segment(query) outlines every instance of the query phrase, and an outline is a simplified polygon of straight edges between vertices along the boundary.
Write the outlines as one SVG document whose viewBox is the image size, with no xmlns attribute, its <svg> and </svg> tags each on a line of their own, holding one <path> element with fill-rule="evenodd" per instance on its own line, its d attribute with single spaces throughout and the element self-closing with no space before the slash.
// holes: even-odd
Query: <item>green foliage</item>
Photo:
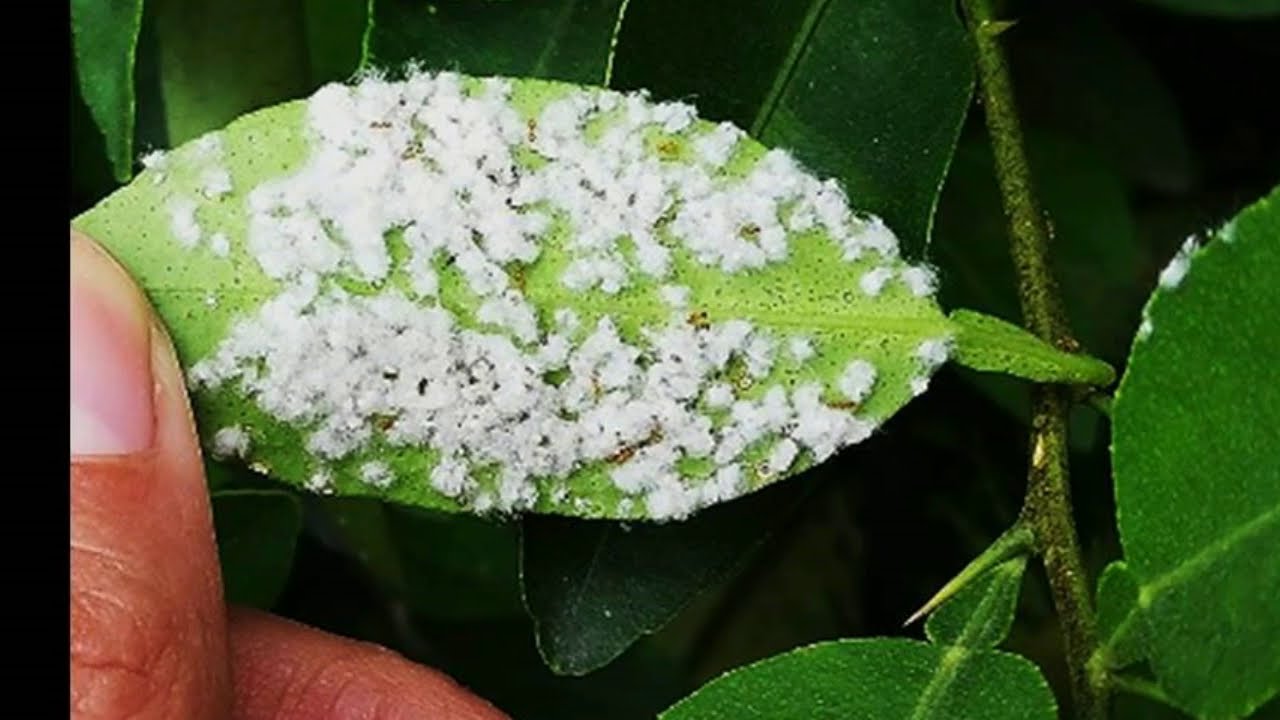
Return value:
<svg viewBox="0 0 1280 720">
<path fill-rule="evenodd" d="M 106 152 L 117 180 L 126 181 L 132 175 L 133 165 L 132 153 L 135 118 L 134 66 L 143 9 L 142 0 L 71 0 L 71 27 L 80 91 L 106 143 Z"/>
<path fill-rule="evenodd" d="M 735 720 L 805 718 L 1021 718 L 1055 718 L 1055 701 L 1039 671 L 1026 659 L 991 649 L 1003 641 L 1014 619 L 1026 557 L 1017 557 L 996 566 L 967 585 L 931 615 L 925 629 L 930 642 L 883 638 L 823 643 L 795 650 L 734 671 L 714 680 L 660 716 L 664 720 L 731 718 Z M 839 683 L 829 681 L 833 677 L 845 678 Z"/>
<path fill-rule="evenodd" d="M 226 490 L 212 493 L 213 516 L 222 570 L 222 580 L 228 602 L 267 609 L 274 605 L 289 577 L 296 541 L 301 528 L 301 506 L 293 494 L 277 490 Z"/>
<path fill-rule="evenodd" d="M 973 74 L 970 45 L 951 3 L 932 0 L 808 0 L 804 2 L 747 1 L 734 3 L 731 12 L 714 3 L 679 0 L 651 0 L 632 4 L 619 39 L 616 78 L 618 88 L 646 88 L 660 98 L 694 98 L 707 117 L 735 121 L 767 145 L 786 147 L 819 173 L 839 178 L 858 207 L 882 216 L 913 253 L 927 246 L 938 196 L 972 92 Z"/>
<path fill-rule="evenodd" d="M 871 720 L 880 718 L 1051 720 L 1057 716 L 1052 692 L 1034 666 L 1023 658 L 998 651 L 971 649 L 961 645 L 939 646 L 911 640 L 882 638 L 837 641 L 810 646 L 733 671 L 712 682 L 661 715 L 661 720 Z"/>
<path fill-rule="evenodd" d="M 1114 403 L 1114 458 L 1117 512 L 1126 565 L 1137 584 L 1137 610 L 1150 631 L 1147 644 L 1150 664 L 1163 689 L 1186 709 L 1204 718 L 1249 714 L 1280 689 L 1280 658 L 1275 639 L 1280 636 L 1280 567 L 1273 550 L 1280 545 L 1280 473 L 1276 428 L 1280 427 L 1280 385 L 1263 379 L 1274 376 L 1273 359 L 1280 354 L 1280 333 L 1275 332 L 1280 304 L 1274 281 L 1280 271 L 1280 189 L 1215 231 L 1202 250 L 1174 259 L 1145 310 L 1151 331 L 1140 333 Z"/>
</svg>

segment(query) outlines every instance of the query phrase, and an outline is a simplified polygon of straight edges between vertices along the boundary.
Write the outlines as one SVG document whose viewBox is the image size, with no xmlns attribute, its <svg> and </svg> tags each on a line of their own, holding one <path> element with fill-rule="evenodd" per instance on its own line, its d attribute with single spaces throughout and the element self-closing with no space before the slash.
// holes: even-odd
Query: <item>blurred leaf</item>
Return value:
<svg viewBox="0 0 1280 720">
<path fill-rule="evenodd" d="M 659 98 L 693 99 L 708 118 L 737 122 L 765 144 L 790 148 L 801 161 L 821 174 L 840 178 L 856 208 L 881 216 L 911 251 L 926 247 L 939 193 L 974 85 L 969 40 L 950 3 L 933 0 L 816 0 L 782 3 L 772 0 L 743 0 L 727 11 L 719 4 L 681 0 L 651 0 L 630 7 L 619 41 L 615 72 L 618 87 L 650 89 Z"/>
<path fill-rule="evenodd" d="M 322 539 L 333 548 L 355 559 L 372 578 L 382 593 L 396 596 L 404 595 L 406 589 L 406 572 L 389 523 L 389 508 L 376 499 L 340 497 L 319 497 L 313 506 L 316 512 L 310 514 L 311 525 Z"/>
<path fill-rule="evenodd" d="M 309 77 L 313 87 L 329 82 L 342 82 L 348 80 L 361 66 L 364 56 L 364 41 L 372 19 L 368 16 L 374 0 L 302 0 L 309 65 Z"/>
<path fill-rule="evenodd" d="M 1149 4 L 1184 13 L 1242 19 L 1263 17 L 1280 14 L 1280 0 L 1139 0 Z"/>
<path fill-rule="evenodd" d="M 429 638 L 434 652 L 424 661 L 445 672 L 513 718 L 520 720 L 653 720 L 659 711 L 690 690 L 679 669 L 669 657 L 645 643 L 640 643 L 608 666 L 581 678 L 558 675 L 548 669 L 533 645 L 529 618 L 521 617 L 480 622 L 423 623 L 420 633 Z"/>
<path fill-rule="evenodd" d="M 1070 138 L 1108 159 L 1123 177 L 1161 192 L 1183 192 L 1191 187 L 1195 174 L 1182 111 L 1156 67 L 1130 39 L 1115 29 L 1099 11 L 1073 4 L 1034 3 L 1028 17 L 1006 33 L 1020 107 L 1027 126 Z M 1045 172 L 1055 168 L 1046 164 Z"/>
<path fill-rule="evenodd" d="M 406 600 L 413 609 L 433 619 L 467 620 L 480 618 L 523 616 L 518 574 L 519 550 L 518 527 L 515 523 L 389 506 L 387 510 L 388 527 L 403 564 L 406 586 Z"/>
<path fill-rule="evenodd" d="M 1052 720 L 1057 717 L 1055 698 L 1034 664 L 1017 655 L 959 645 L 939 646 L 906 639 L 876 638 L 822 643 L 798 649 L 730 672 L 709 683 L 659 716 L 663 720 L 876 720 L 887 718 L 946 718 L 958 720 Z"/>
<path fill-rule="evenodd" d="M 802 499 L 795 513 L 746 561 L 742 570 L 701 594 L 656 634 L 653 641 L 681 659 L 691 678 L 703 683 L 726 670 L 807 644 L 837 638 L 859 630 L 863 620 L 862 540 L 854 514 L 854 489 L 842 461 L 813 471 L 814 489 Z"/>
<path fill-rule="evenodd" d="M 1136 580 L 1123 561 L 1116 561 L 1107 565 L 1098 581 L 1097 600 L 1097 617 L 1101 651 L 1105 657 L 1105 666 L 1109 669 L 1119 669 L 1140 661 L 1146 657 L 1147 630 L 1143 619 L 1138 611 L 1139 588 Z"/>
<path fill-rule="evenodd" d="M 134 159 L 132 150 L 135 118 L 134 68 L 137 43 L 142 20 L 143 0 L 71 0 L 71 27 L 75 58 L 81 94 L 105 140 L 106 150 L 116 179 L 125 183 L 132 175 Z"/>
<path fill-rule="evenodd" d="M 545 0 L 541 2 L 479 2 L 475 0 L 374 0 L 374 22 L 370 40 L 371 63 L 379 67 L 397 67 L 408 61 L 417 61 L 430 70 L 452 70 L 473 75 L 497 75 L 531 77 L 599 85 L 604 84 L 611 51 L 614 30 L 626 5 L 622 0 Z"/>
<path fill-rule="evenodd" d="M 72 217 L 86 210 L 117 186 L 105 145 L 105 141 L 80 93 L 73 62 L 69 66 L 69 129 L 71 206 L 70 213 Z"/>
<path fill-rule="evenodd" d="M 228 602 L 265 609 L 271 609 L 288 580 L 297 539 L 301 526 L 301 509 L 297 498 L 285 491 L 233 490 L 212 493 L 212 505 L 225 593 Z"/>
<path fill-rule="evenodd" d="M 998 646 L 1008 635 L 1014 619 L 1026 564 L 1026 557 L 1018 557 L 998 565 L 972 581 L 929 616 L 925 628 L 928 639 L 938 645 L 956 645 L 974 649 L 984 649 Z"/>
<path fill-rule="evenodd" d="M 1280 271 L 1280 192 L 1280 187 L 1216 231 L 1203 250 L 1179 253 L 1161 275 L 1161 284 L 1146 307 L 1146 329 L 1140 332 L 1114 402 L 1113 459 L 1118 522 L 1126 563 L 1138 585 L 1138 606 L 1149 627 L 1149 659 L 1154 674 L 1165 691 L 1192 714 L 1219 717 L 1247 714 L 1280 690 L 1280 602 L 1280 566 L 1274 550 L 1280 546 L 1280 384 L 1275 383 L 1275 358 L 1280 356 L 1280 294 L 1275 290 Z"/>
<path fill-rule="evenodd" d="M 156 18 L 163 99 L 170 146 L 176 146 L 225 125 L 244 113 L 300 96 L 309 90 L 307 40 L 302 5 L 298 0 L 151 0 L 147 8 Z"/>
<path fill-rule="evenodd" d="M 590 521 L 547 516 L 526 516 L 521 537 L 521 573 L 525 603 L 534 621 L 539 649 L 551 670 L 562 674 L 583 675 L 610 662 L 641 636 L 657 631 L 704 590 L 731 575 L 793 511 L 801 494 L 782 484 L 709 509 L 685 521 L 667 524 Z"/>
</svg>

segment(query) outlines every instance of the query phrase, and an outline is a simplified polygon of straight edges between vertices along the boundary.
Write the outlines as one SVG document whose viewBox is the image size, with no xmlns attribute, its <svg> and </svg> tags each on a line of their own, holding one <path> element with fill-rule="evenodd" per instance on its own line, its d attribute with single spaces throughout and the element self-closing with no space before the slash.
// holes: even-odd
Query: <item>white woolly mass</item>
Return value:
<svg viewBox="0 0 1280 720">
<path fill-rule="evenodd" d="M 1199 248 L 1199 241 L 1194 235 L 1186 239 L 1175 255 L 1159 275 L 1159 285 L 1166 289 L 1173 289 L 1179 286 L 1189 271 L 1192 257 Z"/>
<path fill-rule="evenodd" d="M 479 512 L 527 510 L 544 498 L 592 510 L 592 500 L 572 497 L 561 479 L 587 467 L 599 467 L 624 496 L 618 508 L 640 502 L 654 519 L 678 518 L 746 491 L 759 479 L 786 473 L 804 452 L 817 462 L 872 435 L 877 423 L 824 401 L 822 384 L 766 384 L 782 351 L 801 364 L 816 355 L 809 337 L 777 337 L 745 320 L 696 321 L 690 288 L 670 282 L 675 252 L 726 273 L 758 269 L 789 257 L 788 234 L 821 230 L 851 261 L 870 251 L 895 262 L 898 242 L 879 219 L 855 216 L 839 184 L 815 179 L 782 150 L 769 151 L 739 179 L 721 175 L 746 136 L 730 123 L 695 130 L 696 111 L 682 103 L 651 103 L 644 95 L 580 89 L 548 104 L 532 122 L 510 106 L 510 82 L 492 78 L 469 90 L 459 75 L 414 73 L 401 82 L 366 76 L 357 86 L 326 85 L 307 103 L 313 150 L 302 169 L 249 191 L 248 252 L 284 290 L 234 326 L 219 347 L 189 370 L 196 389 L 233 384 L 271 416 L 305 429 L 306 447 L 322 465 L 306 484 L 315 492 L 333 492 L 330 463 L 363 451 L 375 437 L 390 446 L 429 448 L 439 456 L 426 477 L 398 479 L 423 484 Z M 522 268 L 540 260 L 552 225 L 563 225 L 561 292 L 618 294 L 643 281 L 673 310 L 670 319 L 625 335 L 608 315 L 584 323 L 570 308 L 539 308 L 525 296 Z M 933 272 L 894 264 L 869 271 L 859 280 L 862 291 L 875 296 L 896 274 L 915 296 L 934 292 Z M 869 397 L 877 377 L 873 365 L 857 359 L 833 383 L 855 403 Z M 186 246 L 200 242 L 193 201 L 172 205 L 173 234 Z M 924 380 L 947 357 L 947 340 L 929 340 L 917 349 Z M 387 465 L 373 460 L 360 465 L 359 480 L 383 489 L 398 480 Z M 200 177 L 207 198 L 230 193 L 230 176 L 214 165 Z M 440 302 L 448 278 L 477 299 L 460 314 Z M 687 158 L 674 162 L 682 146 L 655 144 L 653 132 L 689 133 Z M 375 294 L 349 293 L 331 280 L 337 276 L 379 285 Z M 199 157 L 216 162 L 223 149 L 216 133 L 197 143 Z M 712 467 L 692 478 L 679 469 L 686 459 L 710 460 Z M 225 234 L 209 239 L 213 253 L 229 253 Z M 406 250 L 393 260 L 388 233 Z"/>
<path fill-rule="evenodd" d="M 192 248 L 198 244 L 203 233 L 196 218 L 197 203 L 190 198 L 180 197 L 172 200 L 169 205 L 171 231 L 174 237 L 183 247 Z"/>
<path fill-rule="evenodd" d="M 217 459 L 244 458 L 248 453 L 250 446 L 250 436 L 244 428 L 238 425 L 219 429 L 214 435 L 211 448 L 213 456 Z"/>
<path fill-rule="evenodd" d="M 868 397 L 876 380 L 876 370 L 872 364 L 864 360 L 855 360 L 847 365 L 838 382 L 839 388 L 846 398 L 855 403 L 860 403 Z"/>
</svg>

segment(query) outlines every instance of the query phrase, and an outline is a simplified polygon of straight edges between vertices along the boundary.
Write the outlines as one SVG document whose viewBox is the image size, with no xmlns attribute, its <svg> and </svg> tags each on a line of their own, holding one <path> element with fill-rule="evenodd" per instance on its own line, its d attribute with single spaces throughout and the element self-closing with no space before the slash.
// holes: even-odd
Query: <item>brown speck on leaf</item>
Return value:
<svg viewBox="0 0 1280 720">
<path fill-rule="evenodd" d="M 528 142 L 532 143 L 536 141 L 537 125 L 536 119 L 530 118 L 527 122 L 527 138 Z"/>
<path fill-rule="evenodd" d="M 370 128 L 379 129 L 388 129 L 392 127 L 392 122 L 383 120 L 385 121 L 374 121 L 369 124 Z"/>
<path fill-rule="evenodd" d="M 710 327 L 710 323 L 708 313 L 702 310 L 698 310 L 690 313 L 687 320 L 688 324 L 699 329 L 706 329 Z"/>
<path fill-rule="evenodd" d="M 665 158 L 673 159 L 678 156 L 680 148 L 679 144 L 674 139 L 665 139 L 657 144 L 657 151 Z"/>
<path fill-rule="evenodd" d="M 394 425 L 398 418 L 397 416 L 391 415 L 373 415 L 373 425 L 379 430 L 384 432 L 390 430 Z"/>
<path fill-rule="evenodd" d="M 861 406 L 859 402 L 851 400 L 838 400 L 836 401 L 825 403 L 830 407 L 834 409 L 852 411 L 858 410 Z"/>
</svg>

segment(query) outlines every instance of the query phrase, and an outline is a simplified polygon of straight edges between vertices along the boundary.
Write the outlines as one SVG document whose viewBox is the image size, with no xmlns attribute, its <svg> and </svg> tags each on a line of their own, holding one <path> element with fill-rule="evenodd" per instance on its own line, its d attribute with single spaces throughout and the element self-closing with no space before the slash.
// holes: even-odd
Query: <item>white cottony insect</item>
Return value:
<svg viewBox="0 0 1280 720">
<path fill-rule="evenodd" d="M 247 258 L 275 289 L 255 309 L 239 315 L 188 371 L 195 392 L 232 394 L 299 432 L 307 468 L 295 481 L 320 494 L 350 488 L 426 493 L 475 512 L 545 509 L 679 518 L 750 491 L 865 439 L 948 358 L 945 322 L 932 314 L 935 273 L 900 260 L 897 240 L 880 219 L 855 213 L 838 182 L 818 180 L 784 150 L 762 150 L 731 124 L 702 123 L 690 105 L 589 88 L 564 89 L 529 109 L 510 81 L 414 72 L 401 82 L 368 75 L 354 86 L 326 85 L 305 103 L 306 156 L 289 170 L 246 188 L 228 153 L 235 143 L 214 132 L 185 150 L 193 188 L 169 196 L 169 231 L 180 244 L 235 263 Z M 884 314 L 924 315 L 916 335 L 876 342 L 858 322 L 788 305 L 787 292 L 811 303 L 795 283 L 768 284 L 790 263 L 814 257 L 813 270 L 839 278 L 846 303 L 884 308 Z M 254 453 L 242 428 L 224 428 L 213 443 L 235 457 Z M 402 465 L 397 454 L 416 448 L 428 459 Z M 226 225 L 222 213 L 243 212 L 243 229 Z M 585 497 L 575 477 L 604 485 Z M 173 156 L 147 166 L 174 174 Z M 758 308 L 760 296 L 779 305 Z"/>
</svg>

